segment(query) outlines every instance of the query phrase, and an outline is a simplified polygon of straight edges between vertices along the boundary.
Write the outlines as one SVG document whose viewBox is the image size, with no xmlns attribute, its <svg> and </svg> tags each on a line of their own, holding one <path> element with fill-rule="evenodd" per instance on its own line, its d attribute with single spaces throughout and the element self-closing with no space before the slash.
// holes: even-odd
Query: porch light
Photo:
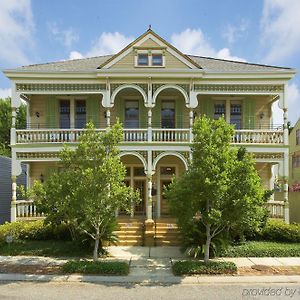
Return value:
<svg viewBox="0 0 300 300">
<path fill-rule="evenodd" d="M 40 113 L 39 112 L 35 112 L 36 117 L 39 118 L 40 117 Z"/>
<path fill-rule="evenodd" d="M 263 119 L 264 117 L 264 112 L 261 112 L 259 115 L 260 119 Z"/>
</svg>

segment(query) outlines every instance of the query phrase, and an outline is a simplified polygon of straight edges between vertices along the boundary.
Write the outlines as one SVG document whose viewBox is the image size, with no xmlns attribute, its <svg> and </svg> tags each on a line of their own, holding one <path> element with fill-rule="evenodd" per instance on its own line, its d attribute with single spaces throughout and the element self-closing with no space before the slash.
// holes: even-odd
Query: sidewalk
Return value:
<svg viewBox="0 0 300 300">
<path fill-rule="evenodd" d="M 172 262 L 187 258 L 180 252 L 178 247 L 108 247 L 108 250 L 113 256 L 104 260 L 111 260 L 126 261 L 130 266 L 130 274 L 127 276 L 100 276 L 78 275 L 40 275 L 30 274 L 4 273 L 0 274 L 0 280 L 5 281 L 51 281 L 74 282 L 113 283 L 119 283 L 124 284 L 129 283 L 152 284 L 190 284 L 213 283 L 267 283 L 276 282 L 281 283 L 300 282 L 300 275 L 244 276 L 235 275 L 227 276 L 192 276 L 178 277 L 173 275 L 171 271 Z M 300 257 L 292 257 L 278 258 L 264 257 L 262 258 L 250 257 L 248 258 L 219 258 L 218 261 L 230 261 L 235 263 L 239 268 L 244 267 L 250 267 L 254 265 L 291 267 L 289 266 L 300 266 Z M 4 264 L 16 266 L 60 266 L 70 259 L 64 258 L 34 257 L 21 256 L 0 256 L 0 264 Z"/>
</svg>

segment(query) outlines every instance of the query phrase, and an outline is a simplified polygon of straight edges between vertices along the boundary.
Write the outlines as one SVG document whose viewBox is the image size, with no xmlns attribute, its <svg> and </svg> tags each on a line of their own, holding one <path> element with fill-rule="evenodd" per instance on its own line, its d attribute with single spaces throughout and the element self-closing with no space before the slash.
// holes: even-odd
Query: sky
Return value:
<svg viewBox="0 0 300 300">
<path fill-rule="evenodd" d="M 300 0 L 253 0 L 249 1 L 231 0 L 154 0 L 148 1 L 138 0 L 25 0 L 0 0 L 0 70 L 24 65 L 79 58 L 115 53 L 147 30 L 150 24 L 153 30 L 184 53 L 189 54 L 258 63 L 295 68 L 300 71 Z M 288 85 L 289 119 L 293 125 L 300 116 L 300 73 Z M 0 98 L 10 95 L 10 81 L 0 72 Z M 275 123 L 282 123 L 282 111 L 278 110 L 275 104 L 274 109 Z"/>
</svg>

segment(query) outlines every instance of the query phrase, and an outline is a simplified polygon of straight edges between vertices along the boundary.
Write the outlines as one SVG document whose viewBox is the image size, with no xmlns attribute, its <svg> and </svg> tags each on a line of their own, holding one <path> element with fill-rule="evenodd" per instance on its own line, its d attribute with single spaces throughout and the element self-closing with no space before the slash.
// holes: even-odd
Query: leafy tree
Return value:
<svg viewBox="0 0 300 300">
<path fill-rule="evenodd" d="M 10 130 L 12 123 L 11 102 L 11 98 L 7 98 L 5 99 L 0 99 L 0 153 L 1 155 L 10 156 Z M 17 111 L 16 126 L 16 128 L 25 128 L 26 126 L 26 106 L 25 104 L 21 104 Z"/>
<path fill-rule="evenodd" d="M 245 228 L 250 226 L 254 226 L 260 221 L 260 217 L 263 215 L 264 191 L 260 184 L 260 179 L 254 167 L 254 163 L 249 154 L 246 153 L 244 149 L 238 149 L 231 146 L 232 137 L 234 133 L 234 129 L 232 125 L 228 125 L 224 119 L 213 120 L 204 116 L 196 119 L 193 128 L 194 140 L 191 146 L 193 155 L 188 171 L 182 176 L 174 181 L 166 191 L 166 195 L 170 202 L 171 206 L 171 212 L 178 218 L 179 226 L 182 230 L 183 234 L 191 237 L 191 230 L 197 228 L 199 231 L 199 222 L 205 227 L 205 242 L 201 237 L 198 242 L 198 246 L 204 248 L 204 261 L 209 262 L 210 250 L 213 239 L 214 240 L 228 229 L 235 227 Z"/>
<path fill-rule="evenodd" d="M 85 132 L 81 137 L 78 147 L 75 150 L 65 146 L 59 155 L 60 159 L 61 171 L 53 171 L 44 183 L 36 182 L 31 192 L 31 195 L 37 203 L 38 209 L 46 214 L 46 221 L 58 223 L 62 221 L 69 223 L 74 228 L 79 229 L 94 240 L 94 248 L 93 257 L 96 261 L 98 257 L 99 247 L 102 251 L 102 242 L 107 240 L 109 234 L 112 229 L 112 225 L 115 221 L 115 214 L 118 208 L 130 212 L 133 203 L 139 201 L 139 195 L 130 188 L 125 185 L 124 180 L 126 170 L 118 155 L 119 151 L 117 147 L 122 138 L 123 134 L 122 128 L 120 124 L 116 124 L 109 130 L 103 133 L 96 132 L 94 126 L 89 123 Z"/>
</svg>

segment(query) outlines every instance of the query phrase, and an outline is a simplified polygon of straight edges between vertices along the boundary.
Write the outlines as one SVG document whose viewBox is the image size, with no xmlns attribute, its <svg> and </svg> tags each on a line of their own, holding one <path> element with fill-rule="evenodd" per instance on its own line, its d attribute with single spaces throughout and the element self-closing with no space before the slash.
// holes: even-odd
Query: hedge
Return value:
<svg viewBox="0 0 300 300">
<path fill-rule="evenodd" d="M 219 262 L 211 261 L 206 264 L 204 262 L 200 261 L 178 261 L 173 264 L 172 268 L 174 275 L 187 275 L 206 274 L 210 275 L 223 274 L 232 274 L 237 272 L 237 266 L 232 262 Z"/>
<path fill-rule="evenodd" d="M 62 271 L 65 273 L 81 273 L 86 274 L 109 275 L 128 275 L 129 273 L 129 266 L 127 263 L 123 262 L 101 261 L 96 262 L 86 261 L 69 261 L 62 266 Z"/>
</svg>

